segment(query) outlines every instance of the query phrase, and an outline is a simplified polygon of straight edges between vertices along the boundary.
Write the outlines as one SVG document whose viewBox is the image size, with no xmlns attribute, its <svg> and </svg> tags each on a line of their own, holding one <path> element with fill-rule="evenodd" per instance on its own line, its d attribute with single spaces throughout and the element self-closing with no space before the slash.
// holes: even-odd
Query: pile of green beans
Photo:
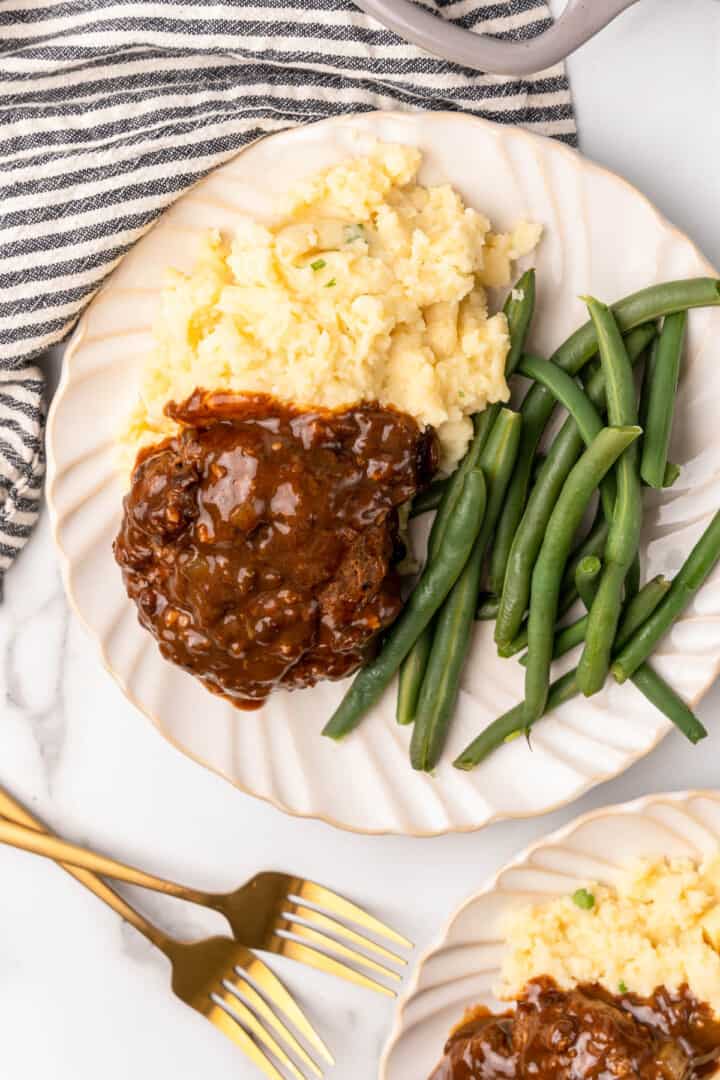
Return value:
<svg viewBox="0 0 720 1080">
<path fill-rule="evenodd" d="M 507 740 L 528 732 L 541 717 L 578 694 L 593 695 L 603 686 L 610 671 L 620 683 L 627 678 L 694 743 L 707 734 L 688 706 L 648 663 L 656 644 L 689 603 L 720 559 L 720 514 L 719 510 L 672 583 L 659 576 L 641 587 L 639 543 L 642 514 L 641 482 L 658 489 L 673 484 L 680 471 L 667 457 L 689 308 L 720 305 L 720 281 L 708 277 L 672 282 L 642 290 L 608 307 L 592 297 L 586 299 L 590 319 L 547 359 L 526 353 L 525 346 L 535 306 L 535 273 L 529 270 L 515 285 L 504 308 L 510 334 L 506 378 L 516 373 L 531 381 L 519 410 L 493 403 L 473 418 L 473 436 L 465 456 L 451 477 L 437 480 L 414 500 L 410 516 L 435 511 L 424 568 L 398 620 L 388 632 L 376 657 L 358 674 L 322 733 L 339 740 L 355 728 L 399 671 L 397 723 L 411 726 L 410 755 L 413 768 L 432 771 L 441 757 L 457 701 L 475 619 L 495 619 L 495 640 L 501 657 L 524 652 L 525 698 L 482 731 L 453 762 L 460 769 L 472 769 Z M 577 667 L 551 683 L 552 661 L 582 646 Z M 556 406 L 568 413 L 556 437 L 543 446 L 546 428 Z M 639 408 L 632 366 L 647 357 Z M 585 514 L 598 495 L 596 518 L 587 535 L 578 542 Z M 579 596 L 587 612 L 566 626 L 562 621 Z"/>
</svg>

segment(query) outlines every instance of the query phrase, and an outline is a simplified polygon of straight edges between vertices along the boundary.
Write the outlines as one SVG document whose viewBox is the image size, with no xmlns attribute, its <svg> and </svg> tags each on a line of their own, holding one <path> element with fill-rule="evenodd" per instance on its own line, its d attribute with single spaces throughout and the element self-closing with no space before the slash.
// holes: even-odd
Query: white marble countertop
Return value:
<svg viewBox="0 0 720 1080">
<path fill-rule="evenodd" d="M 654 754 L 573 806 L 545 818 L 497 825 L 479 834 L 428 840 L 359 837 L 290 818 L 239 793 L 181 756 L 131 707 L 99 663 L 95 648 L 67 610 L 46 518 L 8 580 L 0 618 L 2 712 L 0 778 L 63 833 L 163 874 L 209 887 L 229 887 L 267 865 L 287 868 L 329 883 L 403 929 L 423 948 L 431 941 L 455 905 L 528 842 L 589 808 L 656 790 L 716 786 L 720 736 L 716 722 L 720 689 L 711 692 L 699 710 L 712 735 L 697 751 L 672 734 Z M 0 850 L 0 1004 L 3 1075 L 16 1080 L 127 1080 L 127 1076 L 248 1080 L 256 1074 L 238 1051 L 170 995 L 167 962 L 88 893 L 48 863 L 9 849 Z M 636 183 L 720 265 L 720 221 L 716 203 L 720 169 L 720 4 L 715 0 L 644 0 L 571 61 L 584 152 Z M 273 963 L 337 1054 L 336 1078 L 363 1080 L 372 1077 L 393 1015 L 389 1001 L 288 963 Z M 144 909 L 180 935 L 219 925 L 196 909 L 152 896 L 143 898 Z"/>
</svg>

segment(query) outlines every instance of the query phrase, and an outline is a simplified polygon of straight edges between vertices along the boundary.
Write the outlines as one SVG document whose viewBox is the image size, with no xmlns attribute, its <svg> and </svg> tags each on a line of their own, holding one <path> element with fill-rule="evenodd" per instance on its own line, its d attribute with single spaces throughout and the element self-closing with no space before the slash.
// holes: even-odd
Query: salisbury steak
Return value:
<svg viewBox="0 0 720 1080">
<path fill-rule="evenodd" d="M 700 1004 L 685 985 L 674 993 L 662 987 L 646 998 L 624 992 L 615 996 L 595 983 L 563 991 L 547 976 L 530 981 L 514 1012 L 495 1015 L 480 1007 L 453 1032 L 445 1048 L 445 1056 L 430 1080 L 697 1080 L 715 1073 L 720 1054 L 720 1027 L 708 1005 Z"/>
<path fill-rule="evenodd" d="M 129 596 L 137 603 L 141 623 L 156 636 L 163 656 L 200 678 L 207 687 L 244 707 L 258 706 L 275 687 L 302 688 L 323 678 L 338 679 L 355 671 L 372 653 L 378 634 L 395 619 L 401 608 L 399 580 L 393 567 L 398 547 L 398 507 L 428 483 L 436 467 L 436 441 L 431 430 L 421 431 L 413 417 L 373 403 L 339 411 L 299 409 L 267 397 L 196 391 L 184 404 L 168 406 L 168 413 L 183 426 L 177 436 L 140 454 L 124 504 L 123 522 L 114 547 Z"/>
</svg>

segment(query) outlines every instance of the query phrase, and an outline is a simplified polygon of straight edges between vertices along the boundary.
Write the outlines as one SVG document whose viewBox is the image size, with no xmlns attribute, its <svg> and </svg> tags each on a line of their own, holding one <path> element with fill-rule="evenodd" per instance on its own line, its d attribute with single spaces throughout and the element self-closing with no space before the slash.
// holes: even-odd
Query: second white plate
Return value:
<svg viewBox="0 0 720 1080">
<path fill-rule="evenodd" d="M 656 795 L 595 811 L 583 816 L 535 844 L 502 869 L 486 888 L 470 898 L 452 917 L 439 942 L 421 960 L 408 993 L 398 1007 L 394 1028 L 381 1062 L 379 1080 L 421 1080 L 431 1074 L 451 1029 L 461 1020 L 466 1009 L 479 1004 L 496 1010 L 501 1007 L 492 990 L 499 982 L 504 943 L 502 921 L 513 908 L 569 894 L 589 880 L 611 885 L 629 858 L 684 857 L 700 860 L 720 848 L 720 794 L 700 791 Z"/>
</svg>

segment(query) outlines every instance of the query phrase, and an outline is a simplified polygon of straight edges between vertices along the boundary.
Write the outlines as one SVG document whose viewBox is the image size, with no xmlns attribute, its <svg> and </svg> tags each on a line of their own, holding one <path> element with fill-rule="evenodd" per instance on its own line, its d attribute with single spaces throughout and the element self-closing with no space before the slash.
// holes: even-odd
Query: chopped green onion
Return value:
<svg viewBox="0 0 720 1080">
<path fill-rule="evenodd" d="M 594 895 L 584 888 L 576 890 L 571 897 L 576 906 L 583 910 L 591 910 L 595 904 L 595 899 Z"/>
<path fill-rule="evenodd" d="M 336 278 L 332 278 L 325 284 L 324 288 L 329 288 L 335 286 L 337 283 Z"/>
<path fill-rule="evenodd" d="M 624 994 L 628 993 L 628 988 L 625 982 L 621 980 L 618 985 L 618 989 L 619 993 Z"/>
<path fill-rule="evenodd" d="M 321 258 L 314 260 L 310 265 L 310 268 L 315 272 L 316 272 L 322 269 L 327 265 L 325 260 Z"/>
</svg>

